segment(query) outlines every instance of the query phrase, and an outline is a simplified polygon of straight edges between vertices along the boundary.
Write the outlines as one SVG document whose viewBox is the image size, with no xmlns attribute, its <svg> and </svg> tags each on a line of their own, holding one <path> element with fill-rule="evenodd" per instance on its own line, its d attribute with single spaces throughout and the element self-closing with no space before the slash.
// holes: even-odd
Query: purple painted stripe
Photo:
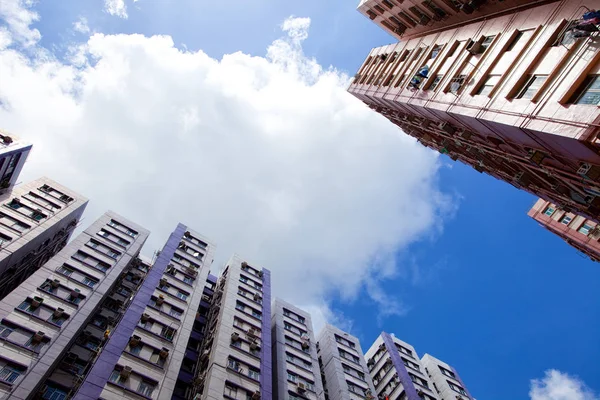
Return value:
<svg viewBox="0 0 600 400">
<path fill-rule="evenodd" d="M 467 394 L 470 399 L 473 399 L 469 391 L 462 380 L 455 368 L 451 366 L 451 369 L 455 376 L 457 381 L 458 381 Z"/>
<path fill-rule="evenodd" d="M 263 268 L 263 303 L 262 312 L 261 335 L 261 348 L 260 377 L 261 399 L 266 400 L 272 400 L 272 360 L 271 327 L 271 275 L 269 270 Z"/>
<path fill-rule="evenodd" d="M 106 384 L 114 368 L 125 349 L 151 297 L 182 238 L 187 229 L 185 225 L 179 224 L 171 235 L 160 254 L 125 313 L 121 321 L 111 335 L 103 350 L 73 399 L 77 400 L 98 399 Z"/>
<path fill-rule="evenodd" d="M 398 375 L 399 380 L 403 387 L 408 400 L 422 400 L 418 395 L 417 390 L 408 373 L 408 371 L 399 354 L 396 346 L 391 336 L 384 331 L 381 335 L 384 341 L 384 343 L 392 361 L 392 363 Z"/>
<path fill-rule="evenodd" d="M 209 273 L 207 280 L 211 283 L 216 284 L 218 280 L 218 277 L 214 275 L 210 274 Z"/>
</svg>

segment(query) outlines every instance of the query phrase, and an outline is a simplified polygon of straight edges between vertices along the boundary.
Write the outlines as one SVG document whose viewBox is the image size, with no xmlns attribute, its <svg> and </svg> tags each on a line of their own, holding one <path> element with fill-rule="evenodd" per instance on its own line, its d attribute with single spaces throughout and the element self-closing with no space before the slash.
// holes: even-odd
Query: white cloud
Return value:
<svg viewBox="0 0 600 400">
<path fill-rule="evenodd" d="M 600 396 L 597 395 L 579 379 L 554 369 L 545 372 L 544 379 L 533 379 L 531 382 L 531 387 L 529 395 L 532 400 L 600 400 Z"/>
<path fill-rule="evenodd" d="M 90 33 L 90 27 L 89 29 L 87 18 L 80 16 L 77 21 L 76 20 L 73 24 L 73 29 L 77 32 L 84 34 L 86 34 Z"/>
<path fill-rule="evenodd" d="M 35 12 L 31 11 L 30 8 L 33 4 L 33 0 L 2 0 L 0 3 L 0 20 L 4 21 L 9 29 L 0 29 L 0 48 L 5 48 L 12 42 L 17 42 L 27 47 L 33 45 L 38 42 L 41 37 L 40 32 L 36 29 L 31 29 L 30 25 L 39 19 L 39 15 Z"/>
<path fill-rule="evenodd" d="M 169 36 L 115 35 L 95 34 L 78 47 L 71 50 L 73 66 L 48 57 L 32 62 L 16 49 L 0 50 L 0 101 L 6 106 L 0 109 L 2 126 L 34 142 L 34 149 L 21 180 L 47 175 L 91 198 L 84 226 L 109 207 L 152 230 L 146 253 L 159 248 L 179 220 L 214 239 L 219 247 L 214 270 L 234 251 L 272 270 L 275 294 L 316 312 L 316 325 L 329 318 L 349 327 L 348 318 L 333 315 L 326 305 L 333 295 L 351 302 L 362 289 L 381 309 L 382 316 L 402 313 L 405 307 L 392 293 L 384 293 L 379 285 L 396 273 L 395 252 L 431 232 L 431 226 L 439 226 L 451 200 L 439 192 L 436 176 L 439 166 L 436 155 L 413 140 L 346 92 L 349 77 L 332 68 L 326 69 L 303 55 L 301 44 L 306 37 L 310 19 L 287 19 L 282 26 L 287 35 L 268 46 L 266 57 L 254 57 L 238 52 L 216 60 L 203 53 L 178 50 Z"/>
<path fill-rule="evenodd" d="M 111 15 L 126 19 L 128 18 L 127 9 L 126 5 L 124 0 L 104 0 L 104 11 Z"/>
</svg>

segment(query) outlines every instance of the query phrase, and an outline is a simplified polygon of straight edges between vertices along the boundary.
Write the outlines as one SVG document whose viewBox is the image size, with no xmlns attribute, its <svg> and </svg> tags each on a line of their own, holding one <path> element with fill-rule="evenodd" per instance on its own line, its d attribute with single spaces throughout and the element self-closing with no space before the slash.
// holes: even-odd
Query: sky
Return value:
<svg viewBox="0 0 600 400">
<path fill-rule="evenodd" d="M 243 0 L 217 1 L 195 0 L 63 0 L 59 1 L 1 0 L 0 5 L 0 126 L 35 145 L 21 177 L 24 182 L 45 175 L 90 198 L 82 226 L 88 224 L 109 208 L 151 230 L 145 253 L 159 249 L 179 220 L 217 243 L 217 256 L 211 269 L 216 273 L 234 252 L 273 271 L 274 294 L 311 311 L 317 329 L 328 320 L 360 338 L 364 351 L 383 329 L 412 344 L 421 356 L 426 352 L 455 366 L 475 399 L 600 400 L 600 268 L 526 216 L 535 199 L 530 195 L 426 149 L 346 92 L 349 81 L 371 48 L 395 41 L 343 0 Z"/>
</svg>

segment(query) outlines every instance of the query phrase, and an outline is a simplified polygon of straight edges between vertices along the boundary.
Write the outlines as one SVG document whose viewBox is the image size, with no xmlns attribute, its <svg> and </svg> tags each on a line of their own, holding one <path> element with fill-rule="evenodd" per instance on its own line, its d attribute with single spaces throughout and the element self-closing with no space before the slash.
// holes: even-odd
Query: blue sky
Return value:
<svg viewBox="0 0 600 400">
<path fill-rule="evenodd" d="M 366 158 L 367 164 L 355 166 L 344 158 L 331 166 L 315 161 L 321 148 L 316 146 L 293 170 L 307 169 L 316 164 L 323 170 L 346 167 L 354 173 L 340 192 L 356 198 L 364 196 L 366 200 L 340 216 L 345 221 L 370 206 L 369 195 L 383 197 L 392 192 L 391 202 L 410 197 L 412 206 L 403 206 L 401 214 L 389 219 L 395 224 L 380 232 L 385 216 L 367 214 L 361 226 L 339 227 L 343 230 L 379 231 L 380 235 L 370 249 L 384 249 L 392 255 L 393 272 L 383 268 L 363 279 L 377 278 L 377 285 L 344 285 L 338 281 L 348 280 L 354 274 L 327 276 L 335 290 L 326 287 L 315 294 L 326 305 L 328 318 L 350 326 L 366 348 L 383 329 L 414 345 L 420 354 L 429 353 L 455 366 L 473 395 L 480 400 L 528 399 L 532 379 L 542 379 L 546 370 L 555 369 L 579 378 L 598 394 L 600 390 L 600 298 L 600 268 L 529 219 L 525 213 L 535 200 L 532 196 L 444 157 L 438 158 L 399 140 L 398 148 L 421 153 L 427 188 L 409 180 L 408 174 L 422 177 L 400 161 L 406 154 L 381 151 L 393 139 L 380 139 L 381 131 L 395 133 L 395 129 L 363 109 L 357 134 L 348 134 L 351 158 Z M 355 11 L 355 3 L 342 0 L 258 0 L 254 1 L 152 0 L 126 1 L 128 19 L 103 12 L 103 1 L 63 0 L 59 2 L 41 1 L 32 7 L 41 18 L 31 26 L 43 34 L 37 46 L 47 49 L 61 60 L 68 48 L 86 42 L 90 34 L 73 31 L 73 23 L 84 16 L 91 31 L 106 34 L 170 35 L 176 48 L 193 52 L 201 50 L 214 60 L 239 51 L 264 60 L 267 47 L 282 37 L 281 23 L 291 16 L 310 18 L 309 36 L 300 46 L 309 61 L 312 57 L 325 69 L 331 66 L 352 76 L 371 48 L 393 42 L 392 38 Z M 30 125 L 18 111 L 16 94 L 0 89 L 0 101 L 11 105 L 2 117 L 10 129 L 31 137 L 40 150 L 32 163 L 30 175 L 45 173 L 84 191 L 99 207 L 129 210 L 123 214 L 158 221 L 156 245 L 168 235 L 167 225 L 193 218 L 183 212 L 167 216 L 156 213 L 137 214 L 130 195 L 120 199 L 113 180 L 91 186 L 92 169 L 103 167 L 101 162 L 70 173 L 58 168 L 48 155 L 52 132 L 39 133 L 40 126 Z M 209 217 L 198 216 L 198 221 L 230 248 L 261 259 L 277 273 L 277 264 L 294 252 L 269 256 L 264 253 L 279 253 L 278 241 L 253 241 L 245 234 L 226 236 Z M 84 152 L 94 141 L 78 142 L 91 123 L 81 125 L 93 108 L 90 104 L 78 109 L 72 136 L 60 136 L 65 146 L 75 143 L 82 152 L 64 151 L 69 166 L 86 164 Z M 140 190 L 157 187 L 139 171 L 125 183 Z M 331 254 L 313 253 L 303 261 L 334 269 Z M 364 235 L 343 237 L 354 246 L 340 247 L 333 251 L 361 253 L 358 248 L 368 238 Z M 268 186 L 284 199 L 270 205 L 276 208 L 284 204 L 283 216 L 290 218 L 290 201 L 280 185 Z M 536 400 L 596 400 L 596 396 L 580 397 L 530 397 Z M 307 231 L 318 236 L 324 227 L 303 217 Z M 269 177 L 280 166 L 267 163 L 256 174 Z M 353 273 L 372 269 L 364 260 L 378 256 L 371 251 Z M 215 189 L 231 183 L 224 171 Z M 291 224 L 283 231 L 273 228 L 264 235 L 288 234 Z M 403 307 L 403 312 L 380 311 L 389 305 Z M 347 144 L 339 142 L 324 150 L 346 149 Z M 431 202 L 431 209 L 416 210 L 418 204 Z M 382 169 L 364 170 L 384 159 Z M 412 193 L 396 192 L 398 185 L 406 185 Z M 66 123 L 52 120 L 53 125 L 66 130 Z M 338 173 L 328 185 L 345 180 Z M 236 217 L 237 224 L 243 224 L 248 213 Z M 256 60 L 245 58 L 239 62 L 247 66 Z M 106 125 L 103 135 L 119 128 Z M 316 304 L 298 296 L 309 308 Z M 373 159 L 361 154 L 363 150 L 374 154 Z M 153 106 L 138 101 L 139 109 Z M 257 164 L 260 153 L 254 154 L 252 164 Z M 397 234 L 403 238 L 396 241 L 387 237 Z M 105 119 L 119 117 L 107 111 Z M 108 49 L 100 58 L 110 60 Z M 150 79 L 146 82 L 151 86 L 159 83 Z M 443 194 L 445 200 L 430 200 Z M 103 119 L 92 119 L 99 127 Z M 18 50 L 29 55 L 31 48 Z M 203 227 L 189 223 L 199 231 Z M 423 197 L 412 197 L 418 191 Z"/>
</svg>

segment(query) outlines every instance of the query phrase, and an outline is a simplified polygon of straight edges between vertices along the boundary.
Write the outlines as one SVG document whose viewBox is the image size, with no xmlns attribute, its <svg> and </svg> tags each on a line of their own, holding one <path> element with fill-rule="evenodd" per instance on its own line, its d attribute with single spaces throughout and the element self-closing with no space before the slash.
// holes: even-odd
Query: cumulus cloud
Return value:
<svg viewBox="0 0 600 400">
<path fill-rule="evenodd" d="M 554 369 L 545 372 L 544 378 L 540 379 L 533 379 L 531 382 L 531 388 L 529 394 L 531 400 L 600 400 L 600 396 L 594 394 L 592 390 L 586 386 L 586 384 L 576 377 L 567 374 Z"/>
<path fill-rule="evenodd" d="M 104 0 L 104 11 L 111 15 L 126 19 L 128 18 L 127 9 L 126 5 L 124 0 Z"/>
<path fill-rule="evenodd" d="M 27 47 L 31 46 L 37 43 L 41 37 L 40 31 L 30 28 L 31 24 L 39 19 L 39 15 L 30 9 L 33 4 L 33 0 L 2 0 L 0 3 L 0 19 L 7 27 L 0 26 L 0 48 L 6 48 L 10 43 L 15 42 Z"/>
<path fill-rule="evenodd" d="M 351 302 L 361 290 L 379 306 L 383 317 L 404 312 L 402 301 L 381 289 L 381 283 L 393 276 L 400 267 L 394 262 L 397 251 L 431 232 L 431 226 L 440 226 L 452 200 L 439 191 L 436 176 L 439 166 L 437 157 L 346 92 L 349 77 L 334 68 L 325 68 L 302 53 L 302 41 L 307 38 L 310 19 L 293 17 L 282 23 L 282 37 L 269 45 L 263 58 L 237 52 L 215 60 L 201 51 L 179 51 L 169 36 L 115 35 L 95 34 L 72 51 L 71 62 L 45 57 L 34 62 L 16 49 L 0 50 L 0 76 L 4 77 L 0 90 L 0 119 L 6 128 L 34 142 L 34 150 L 24 172 L 23 181 L 47 175 L 91 198 L 84 226 L 109 207 L 152 230 L 146 252 L 159 248 L 179 220 L 204 233 L 218 243 L 218 258 L 211 268 L 216 271 L 233 251 L 273 271 L 274 294 L 314 312 L 316 325 L 331 320 L 348 327 L 352 323 L 343 316 L 333 314 L 327 305 L 332 296 Z"/>
<path fill-rule="evenodd" d="M 77 32 L 84 34 L 86 34 L 90 33 L 90 27 L 89 29 L 87 18 L 80 16 L 77 21 L 76 20 L 73 24 L 73 29 Z"/>
</svg>

